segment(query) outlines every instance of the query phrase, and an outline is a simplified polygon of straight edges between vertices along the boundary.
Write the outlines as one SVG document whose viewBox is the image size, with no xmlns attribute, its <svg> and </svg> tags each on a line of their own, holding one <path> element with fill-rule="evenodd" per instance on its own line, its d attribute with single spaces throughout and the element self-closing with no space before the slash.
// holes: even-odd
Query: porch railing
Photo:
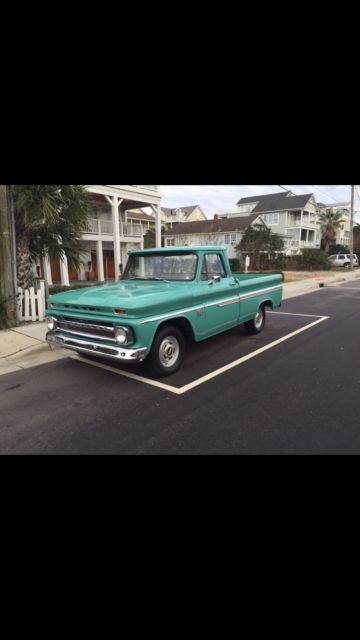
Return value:
<svg viewBox="0 0 360 640">
<path fill-rule="evenodd" d="M 86 227 L 84 232 L 89 234 L 104 235 L 112 235 L 113 231 L 112 220 L 102 220 L 94 218 L 90 218 L 87 222 Z M 141 224 L 126 224 L 120 223 L 120 235 L 125 236 L 142 237 L 142 228 Z"/>
<path fill-rule="evenodd" d="M 142 229 L 140 224 L 124 224 L 123 227 L 123 235 L 126 236 L 131 236 L 140 237 L 142 234 Z"/>
</svg>

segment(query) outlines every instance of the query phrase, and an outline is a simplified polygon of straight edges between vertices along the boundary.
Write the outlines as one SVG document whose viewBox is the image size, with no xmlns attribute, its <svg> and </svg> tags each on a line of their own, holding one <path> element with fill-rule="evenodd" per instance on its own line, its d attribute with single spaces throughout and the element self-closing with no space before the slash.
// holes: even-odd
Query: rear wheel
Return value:
<svg viewBox="0 0 360 640">
<path fill-rule="evenodd" d="M 244 323 L 245 328 L 248 334 L 256 334 L 260 333 L 263 329 L 265 325 L 266 317 L 266 310 L 264 305 L 259 307 L 259 308 L 254 319 Z"/>
<path fill-rule="evenodd" d="M 148 368 L 152 374 L 158 377 L 164 377 L 174 373 L 181 367 L 185 352 L 185 341 L 183 335 L 179 329 L 175 326 L 167 325 L 159 330 L 155 337 L 150 353 L 147 359 Z"/>
</svg>

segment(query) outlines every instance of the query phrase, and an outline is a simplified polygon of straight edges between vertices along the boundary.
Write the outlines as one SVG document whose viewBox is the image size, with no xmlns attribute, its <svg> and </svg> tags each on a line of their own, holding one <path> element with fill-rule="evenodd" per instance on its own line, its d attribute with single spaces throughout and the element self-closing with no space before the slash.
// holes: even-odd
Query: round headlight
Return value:
<svg viewBox="0 0 360 640">
<path fill-rule="evenodd" d="M 50 332 L 56 328 L 57 324 L 57 322 L 55 318 L 53 317 L 49 317 L 48 320 L 47 326 Z"/>
<path fill-rule="evenodd" d="M 115 331 L 115 339 L 118 344 L 125 344 L 127 341 L 127 335 L 126 331 L 122 328 L 117 328 Z"/>
</svg>

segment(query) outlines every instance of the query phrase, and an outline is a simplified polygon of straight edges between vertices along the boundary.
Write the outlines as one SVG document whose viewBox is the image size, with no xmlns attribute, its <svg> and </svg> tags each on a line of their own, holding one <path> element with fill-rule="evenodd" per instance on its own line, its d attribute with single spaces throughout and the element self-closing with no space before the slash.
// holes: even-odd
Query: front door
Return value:
<svg viewBox="0 0 360 640">
<path fill-rule="evenodd" d="M 233 276 L 227 277 L 221 254 L 215 253 L 204 254 L 201 269 L 201 279 L 198 284 L 200 293 L 198 301 L 204 303 L 204 311 L 203 322 L 200 329 L 201 337 L 204 338 L 221 331 L 232 328 L 238 324 L 240 312 L 239 293 L 240 287 L 238 282 Z"/>
<path fill-rule="evenodd" d="M 104 276 L 105 280 L 111 279 L 115 279 L 114 255 L 113 250 L 103 250 L 103 260 Z M 91 254 L 92 260 L 92 270 L 95 275 L 95 279 L 98 280 L 98 271 L 97 258 L 97 254 L 94 249 Z"/>
</svg>

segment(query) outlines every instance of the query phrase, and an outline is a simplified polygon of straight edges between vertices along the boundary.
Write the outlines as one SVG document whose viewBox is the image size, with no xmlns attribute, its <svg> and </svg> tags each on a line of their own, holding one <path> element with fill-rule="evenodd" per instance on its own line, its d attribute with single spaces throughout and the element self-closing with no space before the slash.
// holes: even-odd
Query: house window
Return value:
<svg viewBox="0 0 360 640">
<path fill-rule="evenodd" d="M 278 225 L 279 223 L 279 213 L 269 213 L 271 214 L 266 214 L 262 215 L 262 217 L 267 225 Z"/>
<path fill-rule="evenodd" d="M 227 244 L 232 244 L 236 242 L 236 233 L 230 233 L 224 235 L 224 243 Z"/>
<path fill-rule="evenodd" d="M 166 246 L 169 247 L 174 247 L 175 245 L 175 239 L 173 238 L 167 238 L 166 242 Z"/>
</svg>

